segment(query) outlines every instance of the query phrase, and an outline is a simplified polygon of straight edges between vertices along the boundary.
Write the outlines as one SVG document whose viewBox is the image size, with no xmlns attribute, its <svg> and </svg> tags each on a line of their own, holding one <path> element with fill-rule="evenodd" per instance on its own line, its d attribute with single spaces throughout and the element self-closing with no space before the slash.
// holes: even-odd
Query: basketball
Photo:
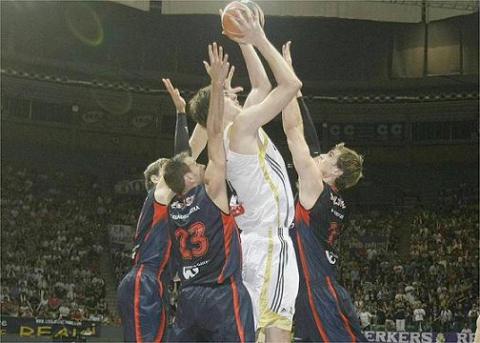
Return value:
<svg viewBox="0 0 480 343">
<path fill-rule="evenodd" d="M 224 31 L 227 36 L 239 37 L 243 36 L 242 32 L 237 27 L 231 17 L 235 18 L 237 16 L 236 11 L 239 10 L 245 12 L 249 10 L 254 14 L 255 7 L 259 12 L 260 18 L 259 18 L 261 26 L 263 27 L 265 21 L 263 12 L 259 5 L 254 2 L 250 0 L 242 0 L 238 1 L 234 1 L 230 3 L 224 8 L 222 17 L 221 19 L 222 23 L 222 27 Z"/>
</svg>

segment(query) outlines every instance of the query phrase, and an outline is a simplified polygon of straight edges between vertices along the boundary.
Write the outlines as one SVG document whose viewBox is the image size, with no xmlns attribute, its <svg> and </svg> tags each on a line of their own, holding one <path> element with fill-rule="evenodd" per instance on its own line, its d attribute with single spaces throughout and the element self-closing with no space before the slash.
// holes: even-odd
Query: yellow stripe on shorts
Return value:
<svg viewBox="0 0 480 343">
<path fill-rule="evenodd" d="M 269 230 L 267 259 L 264 273 L 265 277 L 260 296 L 260 317 L 258 327 L 261 329 L 265 327 L 270 326 L 290 331 L 292 326 L 292 321 L 286 317 L 282 316 L 275 312 L 271 311 L 268 305 L 268 295 L 271 278 L 272 264 L 274 243 L 273 234 L 273 229 L 271 226 Z M 277 227 L 280 227 L 280 207 L 279 192 L 277 186 L 273 181 L 270 175 L 267 167 L 265 158 L 268 145 L 269 139 L 265 132 L 261 131 L 264 136 L 264 143 L 259 146 L 259 154 L 258 154 L 260 166 L 264 177 L 272 192 L 273 193 L 277 209 Z"/>
</svg>

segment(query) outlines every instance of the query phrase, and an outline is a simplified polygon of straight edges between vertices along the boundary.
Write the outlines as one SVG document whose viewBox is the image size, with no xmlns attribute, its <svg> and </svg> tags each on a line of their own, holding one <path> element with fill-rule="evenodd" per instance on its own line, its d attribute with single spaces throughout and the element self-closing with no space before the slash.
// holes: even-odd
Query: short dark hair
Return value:
<svg viewBox="0 0 480 343">
<path fill-rule="evenodd" d="M 187 111 L 194 121 L 201 125 L 202 127 L 206 128 L 206 124 L 208 116 L 209 105 L 211 90 L 211 86 L 207 86 L 198 90 L 191 100 L 188 102 L 188 106 Z"/>
<path fill-rule="evenodd" d="M 157 160 L 148 165 L 144 172 L 145 186 L 147 191 L 150 191 L 155 185 L 151 180 L 151 176 L 155 175 L 159 175 L 160 170 L 161 170 L 164 165 L 164 164 L 169 160 L 165 158 L 161 158 Z"/>
<path fill-rule="evenodd" d="M 186 152 L 181 152 L 183 153 L 178 154 L 172 158 L 167 160 L 164 167 L 163 174 L 164 179 L 167 185 L 174 193 L 178 194 L 182 194 L 185 190 L 185 186 L 184 175 L 190 171 L 190 169 L 184 161 L 190 155 Z"/>
</svg>

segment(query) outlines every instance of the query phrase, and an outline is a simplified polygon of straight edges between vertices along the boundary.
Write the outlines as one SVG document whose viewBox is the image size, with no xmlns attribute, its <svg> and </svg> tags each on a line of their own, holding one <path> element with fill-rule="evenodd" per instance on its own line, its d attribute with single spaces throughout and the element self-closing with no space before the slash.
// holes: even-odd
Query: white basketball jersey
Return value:
<svg viewBox="0 0 480 343">
<path fill-rule="evenodd" d="M 252 230 L 259 234 L 263 233 L 268 234 L 269 227 L 288 228 L 294 219 L 294 201 L 290 183 L 284 161 L 280 153 L 268 136 L 261 128 L 258 132 L 260 141 L 257 154 L 250 155 L 235 153 L 229 149 L 229 134 L 231 125 L 225 129 L 224 140 L 227 162 L 227 178 L 237 193 L 239 203 L 243 206 L 245 212 L 235 218 L 238 226 L 245 234 Z"/>
</svg>

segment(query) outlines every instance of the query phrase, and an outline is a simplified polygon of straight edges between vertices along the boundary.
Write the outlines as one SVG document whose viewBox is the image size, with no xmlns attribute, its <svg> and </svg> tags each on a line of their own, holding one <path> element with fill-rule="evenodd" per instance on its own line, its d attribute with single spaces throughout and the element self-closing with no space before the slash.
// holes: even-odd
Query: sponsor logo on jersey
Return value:
<svg viewBox="0 0 480 343">
<path fill-rule="evenodd" d="M 209 260 L 205 261 L 203 261 L 191 266 L 184 266 L 183 269 L 183 275 L 186 280 L 190 279 L 194 277 L 199 273 L 200 269 L 199 267 L 203 266 L 209 263 Z"/>
<path fill-rule="evenodd" d="M 183 267 L 183 275 L 186 280 L 190 279 L 194 277 L 199 273 L 199 269 L 198 267 L 190 266 L 187 266 Z"/>
<path fill-rule="evenodd" d="M 191 195 L 183 200 L 184 201 L 176 201 L 171 204 L 171 208 L 174 209 L 182 209 L 186 207 L 191 206 L 195 198 L 195 195 Z"/>
<path fill-rule="evenodd" d="M 344 219 L 344 214 L 342 214 L 332 208 L 331 210 L 331 214 L 332 213 L 337 217 L 342 220 Z"/>
<path fill-rule="evenodd" d="M 286 307 L 282 307 L 280 311 L 280 315 L 281 314 L 287 315 L 285 314 L 293 315 L 293 307 L 292 306 L 285 308 Z"/>
<path fill-rule="evenodd" d="M 171 214 L 171 218 L 174 220 L 182 220 L 186 219 L 193 213 L 201 209 L 200 208 L 198 205 L 195 205 L 195 206 L 191 208 L 188 212 L 189 213 L 183 214 Z"/>
<path fill-rule="evenodd" d="M 338 258 L 338 256 L 330 251 L 329 250 L 325 250 L 325 253 L 326 257 L 330 264 L 335 264 Z"/>
<path fill-rule="evenodd" d="M 332 193 L 330 194 L 330 198 L 333 204 L 343 209 L 347 208 L 346 207 L 344 200 L 340 197 Z"/>
</svg>

